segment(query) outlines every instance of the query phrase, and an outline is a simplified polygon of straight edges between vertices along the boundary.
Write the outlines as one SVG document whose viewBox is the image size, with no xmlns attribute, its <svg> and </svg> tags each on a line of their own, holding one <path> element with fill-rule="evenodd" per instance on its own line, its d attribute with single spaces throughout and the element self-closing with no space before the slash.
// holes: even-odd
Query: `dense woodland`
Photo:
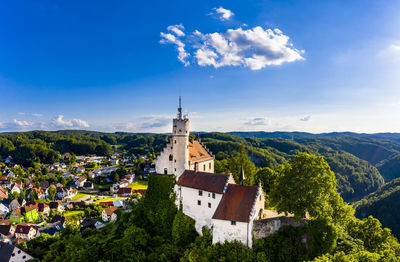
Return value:
<svg viewBox="0 0 400 262">
<path fill-rule="evenodd" d="M 237 178 L 243 164 L 245 171 L 247 184 L 254 184 L 261 180 L 265 191 L 269 192 L 270 184 L 274 182 L 276 175 L 272 170 L 277 170 L 300 152 L 305 152 L 323 156 L 336 176 L 337 190 L 345 201 L 351 203 L 366 198 L 362 203 L 373 201 L 369 195 L 380 189 L 376 193 L 386 197 L 391 191 L 391 184 L 385 185 L 384 183 L 400 177 L 400 134 L 376 134 L 372 135 L 348 133 L 333 133 L 316 135 L 296 132 L 292 133 L 284 132 L 267 133 L 263 132 L 236 132 L 234 133 L 209 133 L 191 134 L 191 138 L 200 138 L 205 145 L 212 151 L 216 158 L 215 166 L 216 172 L 231 173 Z M 15 162 L 27 167 L 34 167 L 41 163 L 52 163 L 60 160 L 60 155 L 67 152 L 79 155 L 111 155 L 114 149 L 122 150 L 129 154 L 149 155 L 153 158 L 160 152 L 171 137 L 167 134 L 106 133 L 89 131 L 66 130 L 57 132 L 38 131 L 19 133 L 6 133 L 0 134 L 0 155 L 4 158 L 11 155 Z M 357 212 L 357 216 L 364 217 L 370 214 L 380 218 L 384 225 L 394 230 L 395 235 L 399 237 L 399 232 L 395 224 L 394 213 L 400 213 L 399 207 L 391 204 L 400 198 L 394 193 L 388 201 L 385 197 L 380 197 L 379 205 L 370 205 L 361 212 Z"/>
<path fill-rule="evenodd" d="M 119 214 L 119 219 L 100 230 L 86 229 L 80 234 L 77 228 L 69 227 L 54 237 L 44 234 L 19 246 L 40 261 L 245 261 L 396 261 L 400 259 L 400 245 L 396 238 L 391 235 L 390 230 L 382 228 L 378 220 L 372 217 L 362 220 L 355 218 L 353 209 L 345 203 L 337 192 L 335 176 L 326 161 L 322 157 L 304 153 L 300 153 L 283 165 L 272 171 L 276 175 L 268 196 L 272 197 L 268 207 L 284 212 L 292 212 L 298 220 L 308 213 L 311 221 L 300 227 L 283 227 L 275 234 L 257 241 L 252 250 L 238 242 L 211 244 L 212 237 L 210 232 L 204 227 L 202 236 L 198 235 L 194 227 L 194 221 L 178 210 L 174 202 L 173 188 L 175 177 L 169 176 L 150 175 L 147 194 L 133 206 L 131 212 Z M 312 178 L 299 185 L 298 179 L 302 177 Z"/>
</svg>

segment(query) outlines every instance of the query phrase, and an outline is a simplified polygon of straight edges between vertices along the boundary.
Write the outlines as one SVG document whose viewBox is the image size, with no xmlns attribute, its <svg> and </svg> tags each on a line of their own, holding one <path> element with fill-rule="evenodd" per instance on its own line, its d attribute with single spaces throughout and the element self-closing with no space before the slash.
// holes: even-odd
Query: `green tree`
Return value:
<svg viewBox="0 0 400 262">
<path fill-rule="evenodd" d="M 195 221 L 191 218 L 183 214 L 182 210 L 180 210 L 175 216 L 173 223 L 172 230 L 172 239 L 177 245 L 182 246 L 188 245 L 189 243 L 193 242 L 197 235 L 197 233 L 195 227 Z"/>
<path fill-rule="evenodd" d="M 271 186 L 272 188 L 276 178 L 276 172 L 273 170 L 267 167 L 263 168 L 260 168 L 256 173 L 255 178 L 256 182 L 261 182 L 263 189 L 263 191 L 267 194 L 269 194 L 271 189 Z"/>
<path fill-rule="evenodd" d="M 237 154 L 228 160 L 228 163 L 230 174 L 231 172 L 236 182 L 239 183 L 239 179 L 242 168 L 243 168 L 245 175 L 245 181 L 244 181 L 246 185 L 251 185 L 255 184 L 254 176 L 256 172 L 256 168 L 254 164 L 250 159 L 244 146 L 241 146 L 240 149 Z"/>
<path fill-rule="evenodd" d="M 48 190 L 49 196 L 51 200 L 55 200 L 54 199 L 57 192 L 57 190 L 54 186 L 50 186 Z"/>
<path fill-rule="evenodd" d="M 307 212 L 312 218 L 326 218 L 331 220 L 335 218 L 343 216 L 339 213 L 345 213 L 346 217 L 352 208 L 344 204 L 342 199 L 336 190 L 336 182 L 334 173 L 331 171 L 329 166 L 322 156 L 317 156 L 304 153 L 299 153 L 295 158 L 291 160 L 278 172 L 274 186 L 271 191 L 271 195 L 272 204 L 274 204 L 279 212 L 284 212 L 293 213 L 296 218 L 299 219 L 306 217 Z"/>
</svg>

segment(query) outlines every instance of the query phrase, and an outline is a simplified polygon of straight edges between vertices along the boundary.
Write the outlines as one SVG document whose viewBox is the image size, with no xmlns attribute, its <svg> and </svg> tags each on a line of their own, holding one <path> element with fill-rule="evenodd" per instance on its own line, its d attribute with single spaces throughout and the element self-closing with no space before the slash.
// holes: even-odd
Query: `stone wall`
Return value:
<svg viewBox="0 0 400 262">
<path fill-rule="evenodd" d="M 253 223 L 253 237 L 255 240 L 267 237 L 273 234 L 278 231 L 280 227 L 285 226 L 291 226 L 296 227 L 304 225 L 307 221 L 308 220 L 304 219 L 298 222 L 292 217 L 288 217 L 282 216 L 280 217 L 270 218 L 259 220 L 255 220 Z"/>
</svg>

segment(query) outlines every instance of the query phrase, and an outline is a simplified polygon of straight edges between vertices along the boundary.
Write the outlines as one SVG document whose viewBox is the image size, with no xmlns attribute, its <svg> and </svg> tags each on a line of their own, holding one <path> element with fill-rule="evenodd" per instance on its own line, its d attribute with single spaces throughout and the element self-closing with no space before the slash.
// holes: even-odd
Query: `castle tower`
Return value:
<svg viewBox="0 0 400 262">
<path fill-rule="evenodd" d="M 179 97 L 179 105 L 177 117 L 173 119 L 172 147 L 173 163 L 174 170 L 172 170 L 177 178 L 186 170 L 184 169 L 189 169 L 189 120 L 186 116 L 182 116 L 181 97 Z"/>
</svg>

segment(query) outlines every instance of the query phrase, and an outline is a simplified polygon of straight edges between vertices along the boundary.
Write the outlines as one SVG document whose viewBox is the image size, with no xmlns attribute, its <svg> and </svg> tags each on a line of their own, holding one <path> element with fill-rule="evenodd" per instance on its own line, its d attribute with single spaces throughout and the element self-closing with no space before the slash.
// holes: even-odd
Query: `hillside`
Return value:
<svg viewBox="0 0 400 262">
<path fill-rule="evenodd" d="M 378 163 L 376 166 L 379 171 L 386 181 L 390 181 L 393 179 L 400 177 L 400 153 L 393 155 L 387 159 L 384 160 Z"/>
<path fill-rule="evenodd" d="M 355 204 L 354 206 L 356 210 L 356 216 L 361 219 L 367 217 L 371 215 L 376 218 L 379 219 L 383 226 L 391 229 L 394 235 L 399 239 L 400 237 L 400 177 L 387 183 L 377 191 L 369 195 Z"/>
<path fill-rule="evenodd" d="M 236 136 L 226 133 L 213 133 L 201 133 L 201 139 L 211 150 L 215 155 L 217 160 L 228 159 L 238 152 L 241 145 L 245 147 L 252 161 L 258 168 L 269 167 L 273 169 L 282 164 L 300 152 L 305 152 L 323 155 L 330 165 L 332 170 L 336 173 L 338 190 L 346 201 L 353 201 L 358 200 L 379 188 L 383 183 L 383 178 L 373 164 L 388 159 L 399 152 L 400 146 L 397 142 L 384 139 L 372 138 L 357 135 L 341 134 L 347 136 L 338 136 L 342 133 L 320 134 L 326 137 L 306 137 L 308 133 L 274 133 L 275 136 L 292 134 L 299 137 L 293 140 L 278 138 L 260 138 L 252 137 L 255 133 L 240 133 Z M 38 131 L 19 133 L 6 133 L 0 134 L 0 155 L 5 156 L 12 155 L 15 161 L 26 166 L 32 166 L 36 162 L 51 163 L 57 160 L 57 153 L 62 154 L 66 152 L 85 155 L 89 154 L 108 155 L 112 153 L 113 147 L 125 151 L 129 154 L 151 154 L 153 157 L 159 153 L 168 141 L 169 135 L 163 134 L 107 133 L 79 130 L 63 130 L 54 132 Z M 386 164 L 388 171 L 384 169 L 386 173 L 393 171 L 396 177 L 397 167 Z M 195 138 L 194 133 L 190 137 Z M 265 135 L 270 133 L 260 133 Z"/>
</svg>

